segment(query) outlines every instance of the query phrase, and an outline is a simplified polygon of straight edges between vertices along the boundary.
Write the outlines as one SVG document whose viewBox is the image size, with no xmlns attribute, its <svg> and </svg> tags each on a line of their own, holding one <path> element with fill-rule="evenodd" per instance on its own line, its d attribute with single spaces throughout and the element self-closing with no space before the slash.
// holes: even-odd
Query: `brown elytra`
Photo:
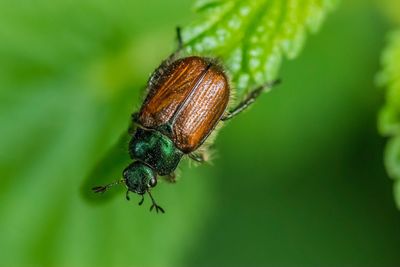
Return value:
<svg viewBox="0 0 400 267">
<path fill-rule="evenodd" d="M 141 109 L 139 115 L 139 122 L 146 128 L 156 129 L 164 125 L 169 125 L 172 130 L 169 136 L 178 148 L 185 153 L 189 153 L 197 149 L 214 129 L 224 114 L 229 102 L 230 94 L 229 84 L 227 78 L 221 69 L 214 63 L 207 59 L 199 57 L 193 56 L 177 60 L 167 66 L 161 71 L 163 72 L 154 83 L 150 83 L 149 92 Z"/>
</svg>

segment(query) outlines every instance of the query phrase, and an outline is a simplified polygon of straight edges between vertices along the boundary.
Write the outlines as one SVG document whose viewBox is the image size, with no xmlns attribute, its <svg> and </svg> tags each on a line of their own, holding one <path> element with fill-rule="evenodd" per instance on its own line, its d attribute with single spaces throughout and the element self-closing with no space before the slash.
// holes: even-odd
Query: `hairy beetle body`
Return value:
<svg viewBox="0 0 400 267">
<path fill-rule="evenodd" d="M 184 155 L 188 155 L 191 159 L 202 163 L 205 159 L 198 149 L 215 129 L 219 122 L 229 120 L 250 106 L 264 90 L 274 85 L 277 81 L 257 87 L 253 90 L 235 107 L 231 110 L 227 111 L 231 93 L 228 79 L 220 66 L 213 59 L 195 56 L 176 59 L 183 46 L 178 27 L 178 37 L 180 48 L 153 73 L 148 84 L 148 93 L 138 113 L 133 114 L 133 121 L 137 127 L 129 144 L 129 152 L 133 162 L 122 173 L 123 178 L 105 186 L 98 186 L 91 188 L 96 192 L 104 192 L 114 185 L 124 183 L 128 189 L 125 197 L 129 200 L 128 192 L 132 191 L 142 196 L 139 206 L 143 203 L 143 195 L 147 192 L 153 202 L 150 210 L 165 211 L 157 205 L 150 192 L 157 183 L 157 175 L 164 176 L 171 182 L 175 181 L 174 171 Z"/>
</svg>

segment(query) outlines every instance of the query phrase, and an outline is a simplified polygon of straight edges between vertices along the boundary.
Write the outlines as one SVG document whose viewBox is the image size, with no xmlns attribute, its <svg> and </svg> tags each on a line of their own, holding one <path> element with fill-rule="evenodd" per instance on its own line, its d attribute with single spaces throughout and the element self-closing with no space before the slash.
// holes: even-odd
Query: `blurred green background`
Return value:
<svg viewBox="0 0 400 267">
<path fill-rule="evenodd" d="M 319 33 L 308 38 L 304 51 L 298 59 L 284 63 L 280 75 L 284 82 L 279 88 L 263 96 L 250 111 L 240 116 L 221 131 L 216 141 L 217 157 L 210 165 L 192 167 L 186 162 L 182 164 L 180 179 L 176 185 L 160 183 L 153 193 L 167 212 L 163 216 L 148 212 L 149 200 L 141 207 L 137 206 L 138 197 L 132 195 L 133 201 L 126 202 L 122 189 L 94 201 L 87 198 L 85 179 L 126 129 L 130 113 L 140 106 L 140 94 L 149 74 L 174 48 L 174 26 L 187 24 L 194 15 L 188 12 L 193 4 L 191 0 L 103 1 L 95 0 L 54 2 L 46 0 L 30 1 L 0 1 L 0 266 L 380 266 L 400 266 L 400 213 L 396 210 L 392 197 L 392 182 L 388 179 L 382 164 L 384 140 L 377 135 L 376 114 L 383 101 L 383 94 L 374 84 L 374 78 L 380 69 L 379 58 L 391 23 L 376 1 L 364 0 L 344 1 L 327 19 Z"/>
</svg>

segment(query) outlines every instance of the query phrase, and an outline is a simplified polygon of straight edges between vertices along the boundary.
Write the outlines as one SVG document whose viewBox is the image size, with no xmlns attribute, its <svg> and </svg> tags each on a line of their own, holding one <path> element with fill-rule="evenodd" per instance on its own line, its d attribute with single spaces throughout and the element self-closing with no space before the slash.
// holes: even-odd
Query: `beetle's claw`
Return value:
<svg viewBox="0 0 400 267">
<path fill-rule="evenodd" d="M 165 213 L 164 209 L 156 204 L 154 202 L 150 208 L 150 213 L 153 209 L 154 207 L 156 211 L 158 214 L 159 210 L 161 213 Z"/>
<path fill-rule="evenodd" d="M 150 208 L 150 212 L 152 211 L 154 207 L 155 207 L 157 214 L 159 210 L 160 211 L 162 212 L 160 213 L 165 213 L 164 209 L 157 205 L 155 201 L 150 192 L 151 191 L 147 191 L 152 201 L 152 206 Z"/>
<path fill-rule="evenodd" d="M 162 207 L 158 206 L 157 205 L 158 209 L 162 212 L 160 213 L 165 213 L 164 209 Z"/>
<path fill-rule="evenodd" d="M 96 193 L 104 193 L 107 189 L 107 187 L 105 186 L 95 186 L 97 187 L 93 187 L 92 190 Z"/>
</svg>

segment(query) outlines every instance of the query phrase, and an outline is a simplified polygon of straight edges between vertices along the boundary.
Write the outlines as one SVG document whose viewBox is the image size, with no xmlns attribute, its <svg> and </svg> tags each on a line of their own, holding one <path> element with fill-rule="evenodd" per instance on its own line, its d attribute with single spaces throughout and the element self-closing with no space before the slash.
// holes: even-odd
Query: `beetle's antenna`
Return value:
<svg viewBox="0 0 400 267">
<path fill-rule="evenodd" d="M 105 192 L 110 188 L 114 186 L 125 182 L 125 180 L 123 179 L 119 179 L 121 180 L 118 180 L 112 183 L 108 184 L 104 186 L 96 186 L 91 189 L 96 193 L 103 193 Z"/>
<path fill-rule="evenodd" d="M 152 209 L 155 208 L 157 213 L 159 212 L 157 211 L 161 211 L 161 213 L 165 213 L 164 209 L 162 207 L 158 206 L 151 194 L 149 190 L 147 191 L 152 201 L 152 206 L 150 207 L 150 211 L 154 210 Z"/>
</svg>

